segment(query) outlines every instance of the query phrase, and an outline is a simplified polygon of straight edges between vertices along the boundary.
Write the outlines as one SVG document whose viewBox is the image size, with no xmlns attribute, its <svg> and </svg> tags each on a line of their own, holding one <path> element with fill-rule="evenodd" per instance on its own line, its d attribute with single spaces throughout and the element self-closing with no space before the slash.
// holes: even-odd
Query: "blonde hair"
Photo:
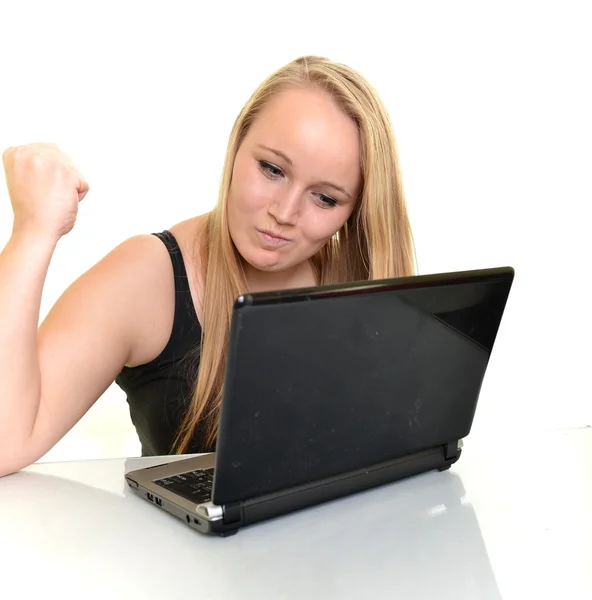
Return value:
<svg viewBox="0 0 592 600">
<path fill-rule="evenodd" d="M 207 445 L 213 445 L 216 441 L 233 303 L 247 288 L 240 257 L 230 237 L 227 219 L 227 203 L 236 153 L 250 127 L 268 101 L 277 93 L 290 87 L 314 86 L 328 92 L 341 108 L 357 125 L 360 139 L 362 191 L 356 207 L 346 224 L 311 260 L 320 284 L 415 275 L 415 266 L 412 235 L 403 190 L 395 140 L 389 116 L 377 93 L 361 75 L 351 68 L 323 57 L 305 56 L 294 60 L 273 73 L 259 85 L 239 114 L 231 131 L 224 164 L 217 205 L 210 214 L 202 242 L 206 268 L 202 331 L 202 343 L 199 349 L 199 374 L 193 396 L 175 441 L 175 452 L 186 452 L 197 426 L 204 427 Z"/>
</svg>

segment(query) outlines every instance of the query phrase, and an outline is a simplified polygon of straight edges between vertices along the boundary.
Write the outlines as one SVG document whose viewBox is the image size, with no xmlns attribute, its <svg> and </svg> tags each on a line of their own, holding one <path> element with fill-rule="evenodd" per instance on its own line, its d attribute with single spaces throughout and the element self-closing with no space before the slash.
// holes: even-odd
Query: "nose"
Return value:
<svg viewBox="0 0 592 600">
<path fill-rule="evenodd" d="M 300 210 L 300 206 L 302 198 L 302 193 L 295 187 L 282 190 L 271 202 L 268 209 L 269 214 L 281 225 L 294 225 L 297 221 Z"/>
</svg>

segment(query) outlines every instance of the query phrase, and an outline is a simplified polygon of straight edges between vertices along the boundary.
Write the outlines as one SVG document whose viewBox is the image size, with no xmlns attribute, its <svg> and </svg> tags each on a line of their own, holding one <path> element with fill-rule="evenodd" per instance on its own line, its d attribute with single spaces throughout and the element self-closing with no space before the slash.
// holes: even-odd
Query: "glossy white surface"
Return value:
<svg viewBox="0 0 592 600">
<path fill-rule="evenodd" d="M 0 481 L 0 598 L 39 598 L 54 590 L 62 598 L 217 599 L 275 599 L 380 598 L 476 600 L 546 598 L 592 599 L 592 428 L 510 440 L 500 440 L 499 447 L 482 447 L 468 439 L 461 460 L 448 473 L 430 473 L 251 527 L 227 539 L 205 537 L 158 508 L 132 495 L 124 484 L 123 473 L 144 464 L 164 462 L 170 458 L 114 460 L 40 464 Z"/>
</svg>

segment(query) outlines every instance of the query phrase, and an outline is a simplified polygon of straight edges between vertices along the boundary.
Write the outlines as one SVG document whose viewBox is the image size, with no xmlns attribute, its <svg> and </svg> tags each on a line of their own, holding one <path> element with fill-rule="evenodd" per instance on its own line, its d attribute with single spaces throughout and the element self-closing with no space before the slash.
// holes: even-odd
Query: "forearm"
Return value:
<svg viewBox="0 0 592 600">
<path fill-rule="evenodd" d="M 33 428 L 41 394 L 41 382 L 38 352 L 37 337 L 42 293 L 50 262 L 56 245 L 53 240 L 45 239 L 31 231 L 15 231 L 0 255 L 0 454 L 12 453 L 27 439 Z"/>
</svg>

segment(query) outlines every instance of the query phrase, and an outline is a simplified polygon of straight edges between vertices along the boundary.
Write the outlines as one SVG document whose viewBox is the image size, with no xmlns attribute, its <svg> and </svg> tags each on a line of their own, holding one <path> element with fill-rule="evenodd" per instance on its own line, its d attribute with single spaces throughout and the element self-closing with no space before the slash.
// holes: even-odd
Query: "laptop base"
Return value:
<svg viewBox="0 0 592 600">
<path fill-rule="evenodd" d="M 370 489 L 433 470 L 446 471 L 459 459 L 463 442 L 459 441 L 416 453 L 352 472 L 231 505 L 216 506 L 211 503 L 199 504 L 191 503 L 178 495 L 165 490 L 145 478 L 147 470 L 143 469 L 126 474 L 126 480 L 131 490 L 137 495 L 185 522 L 191 527 L 204 534 L 225 537 L 235 534 L 243 527 L 327 502 L 356 494 Z M 192 459 L 175 461 L 163 467 L 174 467 L 175 473 L 183 473 Z M 154 480 L 162 474 L 155 472 Z M 143 477 L 136 477 L 136 473 L 142 473 Z"/>
</svg>

